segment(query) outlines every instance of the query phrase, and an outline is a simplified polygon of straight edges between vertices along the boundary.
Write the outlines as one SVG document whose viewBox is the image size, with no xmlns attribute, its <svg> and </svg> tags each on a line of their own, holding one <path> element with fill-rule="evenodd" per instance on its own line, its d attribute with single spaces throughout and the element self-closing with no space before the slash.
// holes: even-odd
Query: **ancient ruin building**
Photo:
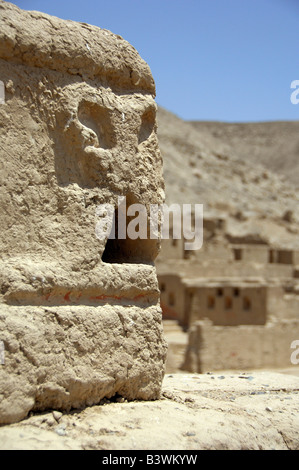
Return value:
<svg viewBox="0 0 299 470">
<path fill-rule="evenodd" d="M 247 282 L 240 279 L 217 279 L 209 280 L 202 278 L 185 278 L 181 279 L 176 275 L 162 275 L 158 277 L 161 293 L 161 304 L 164 318 L 177 319 L 181 325 L 186 329 L 195 322 L 202 319 L 210 319 L 214 325 L 220 325 L 265 324 L 267 316 L 267 289 L 265 284 L 258 280 Z"/>
<path fill-rule="evenodd" d="M 133 47 L 120 37 L 108 31 L 82 23 L 61 20 L 38 12 L 26 12 L 6 2 L 0 2 L 0 68 L 1 200 L 0 339 L 3 351 L 0 367 L 0 424 L 21 420 L 31 411 L 54 408 L 63 410 L 98 403 L 104 397 L 111 397 L 117 394 L 130 399 L 156 399 L 160 394 L 166 351 L 162 328 L 158 285 L 154 261 L 159 250 L 160 240 L 113 240 L 96 237 L 96 227 L 103 214 L 96 209 L 107 203 L 117 210 L 119 198 L 125 196 L 128 204 L 160 204 L 164 197 L 161 159 L 156 132 L 155 86 L 150 69 Z"/>
<path fill-rule="evenodd" d="M 299 254 L 298 250 L 289 246 L 274 246 L 261 239 L 254 234 L 243 236 L 232 236 L 226 229 L 225 220 L 217 215 L 213 217 L 208 213 L 203 222 L 204 242 L 202 248 L 196 252 L 185 253 L 183 237 L 176 239 L 162 240 L 162 251 L 157 263 L 158 275 L 165 331 L 170 339 L 169 350 L 170 361 L 174 371 L 175 367 L 194 372 L 204 372 L 210 370 L 274 367 L 290 367 L 290 345 L 299 335 L 299 295 L 298 274 Z M 179 330 L 173 326 L 174 320 L 185 333 L 185 341 Z"/>
</svg>

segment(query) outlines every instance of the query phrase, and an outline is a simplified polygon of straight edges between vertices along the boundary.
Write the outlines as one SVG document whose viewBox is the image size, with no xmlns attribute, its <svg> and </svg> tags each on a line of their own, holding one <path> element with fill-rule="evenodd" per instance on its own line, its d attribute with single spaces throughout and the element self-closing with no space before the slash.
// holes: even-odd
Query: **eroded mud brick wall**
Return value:
<svg viewBox="0 0 299 470">
<path fill-rule="evenodd" d="M 116 207 L 119 196 L 126 196 L 128 203 L 159 204 L 164 200 L 162 164 L 156 133 L 155 85 L 149 68 L 133 47 L 120 37 L 106 30 L 85 24 L 66 21 L 36 12 L 26 12 L 9 3 L 0 2 L 0 113 L 1 269 L 0 340 L 4 346 L 5 360 L 0 366 L 0 423 L 16 421 L 25 417 L 30 410 L 53 407 L 62 409 L 100 402 L 101 398 L 118 393 L 129 398 L 153 399 L 159 396 L 165 361 L 165 346 L 162 334 L 159 292 L 154 264 L 160 245 L 159 240 L 131 240 L 109 245 L 95 236 L 96 208 L 101 204 L 111 204 Z"/>
</svg>

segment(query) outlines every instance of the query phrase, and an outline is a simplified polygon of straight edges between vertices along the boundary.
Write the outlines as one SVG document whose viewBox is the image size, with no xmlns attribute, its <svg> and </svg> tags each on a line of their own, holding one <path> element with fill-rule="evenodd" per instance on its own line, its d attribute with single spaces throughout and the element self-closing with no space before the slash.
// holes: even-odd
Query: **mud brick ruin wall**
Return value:
<svg viewBox="0 0 299 470">
<path fill-rule="evenodd" d="M 14 422 L 26 417 L 30 411 L 54 408 L 64 410 L 99 403 L 102 398 L 120 395 L 129 399 L 154 399 L 159 397 L 164 371 L 166 345 L 163 337 L 159 291 L 154 261 L 159 251 L 160 240 L 127 240 L 111 245 L 106 238 L 100 239 L 95 234 L 98 206 L 109 203 L 116 208 L 119 197 L 126 196 L 128 204 L 135 202 L 145 205 L 164 202 L 164 184 L 162 174 L 162 162 L 156 131 L 155 84 L 149 67 L 129 43 L 109 31 L 85 24 L 66 21 L 37 12 L 23 11 L 10 3 L 0 2 L 0 122 L 1 144 L 0 154 L 1 196 L 0 337 L 6 359 L 0 364 L 0 423 Z"/>
<path fill-rule="evenodd" d="M 290 348 L 291 343 L 297 339 L 297 333 L 299 326 L 299 321 L 294 319 L 280 322 L 270 322 L 263 326 L 259 325 L 221 326 L 216 326 L 207 320 L 194 323 L 191 328 L 187 350 L 183 369 L 192 372 L 203 372 L 230 369 L 245 370 L 259 368 L 271 369 L 276 368 L 291 367 L 291 355 L 292 351 Z"/>
</svg>

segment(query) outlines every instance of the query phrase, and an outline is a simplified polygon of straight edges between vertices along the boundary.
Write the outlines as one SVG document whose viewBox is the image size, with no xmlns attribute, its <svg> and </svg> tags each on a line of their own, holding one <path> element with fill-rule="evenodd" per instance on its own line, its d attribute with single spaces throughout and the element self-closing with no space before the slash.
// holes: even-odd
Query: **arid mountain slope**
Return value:
<svg viewBox="0 0 299 470">
<path fill-rule="evenodd" d="M 228 218 L 230 229 L 236 231 L 258 232 L 270 242 L 294 245 L 298 246 L 299 220 L 298 204 L 299 200 L 299 192 L 294 183 L 299 172 L 299 162 L 295 158 L 295 149 L 299 142 L 299 123 L 271 123 L 267 135 L 267 125 L 255 128 L 253 124 L 246 124 L 234 125 L 186 122 L 159 106 L 158 113 L 158 132 L 159 142 L 164 162 L 164 173 L 166 188 L 166 203 L 192 204 L 203 203 L 205 213 L 219 211 Z M 224 132 L 227 125 L 230 133 Z M 287 171 L 292 175 L 292 179 L 287 176 Z M 285 148 L 284 154 L 279 153 Z M 273 153 L 273 160 L 269 159 Z"/>
<path fill-rule="evenodd" d="M 285 176 L 295 185 L 299 188 L 299 121 L 286 121 L 282 122 L 231 123 L 213 122 L 190 122 L 202 136 L 210 136 L 223 144 L 226 148 L 227 153 L 253 163 L 261 163 L 271 170 Z"/>
</svg>

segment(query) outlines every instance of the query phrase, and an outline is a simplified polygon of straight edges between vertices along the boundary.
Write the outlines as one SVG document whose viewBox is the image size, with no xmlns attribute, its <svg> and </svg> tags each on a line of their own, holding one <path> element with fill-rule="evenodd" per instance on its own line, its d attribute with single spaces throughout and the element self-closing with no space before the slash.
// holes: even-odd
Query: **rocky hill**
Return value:
<svg viewBox="0 0 299 470">
<path fill-rule="evenodd" d="M 166 186 L 166 203 L 192 204 L 203 203 L 205 214 L 215 211 L 227 216 L 229 229 L 236 232 L 244 232 L 256 233 L 270 243 L 294 246 L 298 248 L 299 218 L 298 204 L 299 192 L 296 183 L 299 170 L 299 122 L 287 122 L 236 124 L 197 122 L 187 122 L 160 107 L 158 111 L 158 132 L 159 142 L 164 162 L 164 174 Z"/>
<path fill-rule="evenodd" d="M 225 146 L 227 153 L 241 159 L 253 164 L 262 164 L 272 171 L 285 176 L 294 185 L 299 189 L 299 121 L 256 122 L 252 123 L 233 123 L 211 122 L 195 122 L 190 122 L 194 127 L 203 137 L 209 136 L 220 143 Z"/>
</svg>

